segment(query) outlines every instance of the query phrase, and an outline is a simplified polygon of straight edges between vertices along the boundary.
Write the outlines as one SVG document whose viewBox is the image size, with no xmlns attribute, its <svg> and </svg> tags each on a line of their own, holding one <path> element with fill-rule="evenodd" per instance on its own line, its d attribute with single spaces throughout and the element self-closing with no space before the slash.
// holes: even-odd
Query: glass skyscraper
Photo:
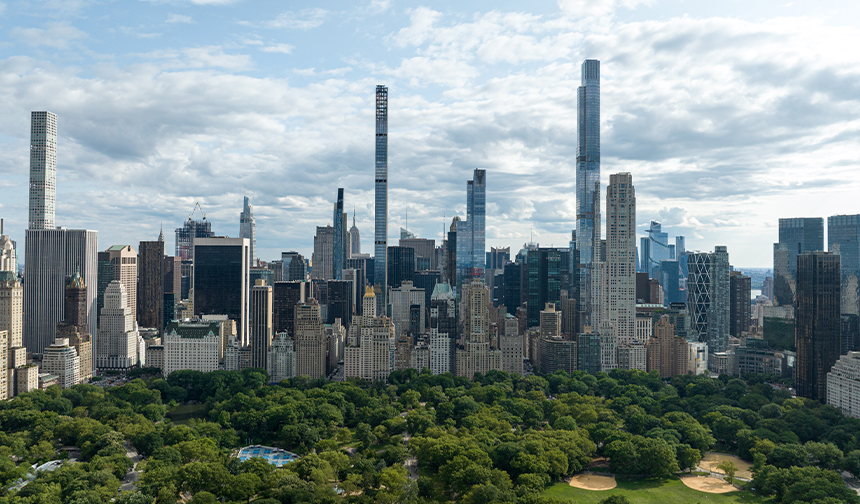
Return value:
<svg viewBox="0 0 860 504">
<path fill-rule="evenodd" d="M 465 283 L 471 283 L 472 278 L 483 278 L 486 257 L 485 248 L 486 196 L 486 170 L 475 168 L 472 180 L 467 181 L 467 217 L 465 221 L 458 221 L 456 227 L 457 236 L 456 245 L 456 258 L 458 297 L 460 288 Z"/>
<path fill-rule="evenodd" d="M 600 225 L 599 193 L 600 189 L 600 64 L 598 60 L 585 60 L 581 66 L 581 85 L 577 91 L 577 141 L 576 162 L 577 244 L 581 264 L 580 289 L 581 306 L 587 314 L 592 310 L 592 300 L 594 296 L 592 282 L 592 262 L 599 261 Z"/>
<path fill-rule="evenodd" d="M 385 310 L 386 303 L 387 243 L 387 153 L 388 143 L 387 139 L 388 125 L 387 117 L 388 91 L 386 86 L 378 85 L 376 89 L 376 122 L 375 145 L 375 221 L 374 252 L 375 266 L 374 285 L 379 288 L 383 303 L 377 303 L 378 309 Z"/>
</svg>

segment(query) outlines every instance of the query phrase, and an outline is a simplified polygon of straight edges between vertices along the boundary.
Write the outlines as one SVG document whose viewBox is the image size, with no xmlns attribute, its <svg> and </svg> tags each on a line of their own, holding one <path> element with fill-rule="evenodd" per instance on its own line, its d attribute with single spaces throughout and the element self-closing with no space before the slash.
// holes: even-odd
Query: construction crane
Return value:
<svg viewBox="0 0 860 504">
<path fill-rule="evenodd" d="M 202 209 L 201 204 L 200 206 L 199 202 L 195 202 L 195 206 L 192 208 L 192 212 L 188 215 L 188 220 L 191 220 L 195 210 L 200 208 L 200 212 L 202 216 L 202 219 L 205 220 L 206 216 Z"/>
</svg>

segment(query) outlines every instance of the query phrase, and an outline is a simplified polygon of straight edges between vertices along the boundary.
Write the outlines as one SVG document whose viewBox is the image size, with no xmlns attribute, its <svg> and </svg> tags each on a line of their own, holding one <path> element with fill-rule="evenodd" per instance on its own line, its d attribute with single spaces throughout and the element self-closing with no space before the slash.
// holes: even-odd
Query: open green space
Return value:
<svg viewBox="0 0 860 504">
<path fill-rule="evenodd" d="M 206 404 L 182 404 L 184 405 L 179 405 L 168 411 L 167 416 L 175 424 L 187 424 L 191 419 L 195 418 L 202 419 L 205 414 Z"/>
<path fill-rule="evenodd" d="M 572 487 L 566 482 L 559 482 L 547 488 L 544 492 L 544 496 L 567 500 L 580 504 L 595 504 L 609 496 L 616 494 L 626 496 L 631 503 L 680 504 L 709 503 L 713 504 L 730 503 L 746 503 L 751 504 L 773 502 L 771 499 L 767 499 L 747 491 L 732 492 L 724 494 L 716 494 L 697 491 L 686 486 L 676 477 L 660 479 L 644 479 L 628 480 L 621 478 L 617 478 L 617 487 L 610 490 L 598 491 L 586 490 Z"/>
</svg>

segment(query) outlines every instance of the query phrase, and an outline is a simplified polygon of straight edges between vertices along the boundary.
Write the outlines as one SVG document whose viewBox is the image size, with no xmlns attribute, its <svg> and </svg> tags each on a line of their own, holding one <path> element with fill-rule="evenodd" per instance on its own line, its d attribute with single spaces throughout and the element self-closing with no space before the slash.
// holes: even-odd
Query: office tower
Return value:
<svg viewBox="0 0 860 504">
<path fill-rule="evenodd" d="M 452 372 L 456 369 L 454 360 L 456 356 L 457 326 L 457 314 L 455 297 L 448 283 L 437 283 L 431 296 L 430 313 L 430 368 L 434 375 Z"/>
<path fill-rule="evenodd" d="M 256 228 L 255 219 L 253 215 L 253 209 L 249 202 L 249 198 L 244 196 L 243 210 L 240 214 L 240 227 L 239 238 L 245 238 L 249 240 L 251 264 L 252 266 L 256 266 L 258 262 L 256 246 Z"/>
<path fill-rule="evenodd" d="M 295 377 L 296 363 L 296 355 L 292 339 L 285 333 L 279 333 L 274 336 L 271 343 L 271 347 L 268 353 L 268 364 L 267 369 L 270 376 L 270 382 L 276 384 L 289 379 Z"/>
<path fill-rule="evenodd" d="M 795 332 L 797 355 L 797 396 L 825 401 L 827 397 L 827 374 L 839 358 L 841 329 L 840 324 L 840 256 L 827 252 L 810 252 L 797 255 L 797 280 L 795 322 Z"/>
<path fill-rule="evenodd" d="M 331 280 L 327 282 L 327 303 L 326 324 L 334 324 L 336 319 L 340 319 L 341 323 L 348 327 L 351 322 L 354 309 L 354 282 L 345 280 Z"/>
<path fill-rule="evenodd" d="M 115 245 L 110 247 L 106 251 L 98 253 L 99 269 L 98 288 L 97 299 L 100 319 L 101 309 L 104 305 L 104 296 L 105 290 L 112 280 L 118 280 L 123 283 L 127 296 L 128 305 L 135 320 L 137 319 L 138 262 L 138 253 L 129 245 Z"/>
<path fill-rule="evenodd" d="M 774 258 L 775 304 L 791 306 L 794 300 L 797 263 L 797 256 L 806 251 L 824 251 L 824 223 L 823 218 L 785 218 L 779 220 L 779 241 L 774 246 Z"/>
<path fill-rule="evenodd" d="M 79 377 L 81 382 L 87 382 L 93 375 L 94 368 L 93 355 L 93 340 L 87 324 L 87 287 L 78 273 L 69 278 L 65 288 L 64 311 L 64 321 L 57 325 L 57 338 L 68 339 L 70 345 L 76 349 L 80 362 L 80 373 Z"/>
<path fill-rule="evenodd" d="M 711 353 L 724 352 L 728 349 L 728 340 L 730 328 L 730 287 L 728 254 L 725 246 L 717 246 L 714 253 L 689 253 L 688 258 L 688 278 L 687 285 L 688 301 L 687 305 L 692 319 L 692 329 L 695 341 L 706 342 Z"/>
<path fill-rule="evenodd" d="M 291 250 L 290 252 L 283 252 L 282 256 L 284 276 L 283 281 L 303 281 L 307 280 L 307 270 L 305 258 L 300 254 Z"/>
<path fill-rule="evenodd" d="M 751 278 L 733 270 L 730 274 L 730 335 L 739 338 L 745 333 L 749 332 L 751 315 Z"/>
<path fill-rule="evenodd" d="M 427 270 L 434 270 L 438 269 L 435 250 L 436 251 L 435 240 L 422 238 L 413 237 L 399 240 L 399 246 L 413 248 L 416 262 L 416 271 Z"/>
<path fill-rule="evenodd" d="M 333 233 L 332 256 L 332 278 L 338 280 L 342 279 L 342 270 L 346 268 L 346 260 L 348 257 L 348 248 L 347 232 L 345 220 L 345 214 L 343 213 L 344 199 L 344 192 L 343 188 L 338 188 L 338 193 L 333 216 Z"/>
<path fill-rule="evenodd" d="M 509 263 L 504 266 L 504 304 L 509 314 L 515 315 L 517 308 L 522 305 L 522 285 L 523 267 L 522 263 L 514 262 L 516 263 Z"/>
<path fill-rule="evenodd" d="M 91 286 L 97 285 L 97 232 L 86 230 L 69 230 L 61 229 L 26 230 L 26 273 L 24 279 L 24 323 L 23 332 L 24 346 L 32 353 L 40 354 L 43 349 L 54 342 L 57 324 L 64 318 L 64 302 L 66 279 L 78 270 L 86 285 Z M 88 289 L 87 315 L 88 327 L 93 328 L 97 327 L 96 316 L 96 289 Z"/>
<path fill-rule="evenodd" d="M 860 352 L 853 351 L 840 357 L 827 375 L 827 404 L 839 408 L 844 415 L 860 419 Z"/>
<path fill-rule="evenodd" d="M 560 304 L 561 298 L 562 282 L 568 275 L 568 257 L 569 251 L 565 249 L 540 248 L 528 251 L 527 274 L 527 291 L 528 327 L 537 327 L 540 322 L 540 311 L 547 303 Z"/>
<path fill-rule="evenodd" d="M 156 328 L 161 331 L 164 326 L 163 302 L 164 286 L 164 246 L 163 233 L 160 233 L 158 241 L 142 241 L 139 245 L 138 268 L 139 275 L 138 282 L 137 311 L 137 319 L 139 327 Z"/>
<path fill-rule="evenodd" d="M 57 338 L 54 343 L 44 349 L 41 367 L 42 372 L 58 376 L 58 383 L 61 388 L 67 388 L 80 383 L 80 360 L 74 347 L 70 346 L 68 339 Z"/>
<path fill-rule="evenodd" d="M 98 335 L 96 351 L 96 367 L 100 370 L 113 370 L 126 371 L 138 365 L 139 336 L 131 310 L 129 306 L 125 284 L 119 280 L 112 280 L 106 289 L 104 295 L 104 305 L 101 311 L 101 324 Z"/>
<path fill-rule="evenodd" d="M 596 60 L 585 60 L 581 66 L 581 85 L 577 91 L 576 205 L 577 209 L 576 219 L 577 247 L 580 257 L 580 304 L 589 319 L 589 323 L 596 325 L 592 319 L 594 295 L 591 288 L 597 288 L 597 282 L 593 282 L 593 262 L 599 261 L 600 225 L 600 210 L 599 205 L 600 193 L 600 63 Z"/>
<path fill-rule="evenodd" d="M 165 328 L 169 322 L 173 321 L 176 317 L 176 307 L 179 303 L 182 289 L 181 262 L 180 258 L 173 256 L 165 256 L 162 263 L 163 273 L 163 307 L 162 311 L 163 323 L 161 330 Z"/>
<path fill-rule="evenodd" d="M 688 351 L 688 341 L 675 336 L 675 329 L 669 318 L 663 315 L 654 327 L 654 336 L 646 342 L 647 362 L 647 372 L 657 371 L 663 379 L 687 373 Z"/>
<path fill-rule="evenodd" d="M 326 376 L 326 338 L 321 318 L 320 305 L 316 299 L 311 298 L 306 302 L 296 305 L 294 346 L 296 353 L 296 376 L 308 376 L 313 379 Z"/>
<path fill-rule="evenodd" d="M 414 335 L 422 331 L 425 325 L 424 308 L 425 310 L 425 293 L 423 289 L 416 288 L 412 281 L 403 281 L 399 287 L 390 289 L 389 294 L 389 301 L 392 307 L 392 322 L 397 336 L 410 332 Z M 419 330 L 414 332 L 410 331 L 410 313 L 413 306 L 419 306 L 418 320 Z M 391 247 L 388 252 L 395 248 Z"/>
<path fill-rule="evenodd" d="M 662 260 L 671 260 L 676 258 L 676 245 L 669 245 L 669 240 L 668 233 L 662 232 L 662 226 L 660 222 L 652 220 L 648 230 L 646 230 L 647 236 L 640 239 L 640 256 L 639 271 L 647 273 L 650 278 L 656 278 Z"/>
<path fill-rule="evenodd" d="M 194 254 L 193 287 L 194 292 L 193 311 L 195 315 L 227 315 L 229 319 L 235 321 L 238 327 L 238 338 L 241 346 L 249 345 L 250 244 L 247 238 L 195 238 L 194 243 Z"/>
<path fill-rule="evenodd" d="M 860 274 L 860 215 L 838 215 L 828 217 L 828 250 L 841 256 L 842 294 L 842 313 L 860 315 L 860 293 L 858 289 Z"/>
<path fill-rule="evenodd" d="M 484 375 L 491 370 L 501 368 L 501 351 L 491 349 L 491 336 L 489 330 L 488 291 L 482 280 L 474 278 L 468 286 L 468 293 L 464 293 L 463 303 L 468 303 L 468 311 L 467 318 L 464 322 L 464 332 L 462 349 L 456 349 L 456 366 L 457 376 L 471 378 L 477 373 Z"/>
<path fill-rule="evenodd" d="M 363 315 L 354 319 L 350 327 L 348 338 L 349 344 L 344 352 L 344 375 L 348 378 L 352 377 L 375 381 L 385 381 L 390 373 L 395 359 L 395 337 L 393 325 L 388 317 L 374 315 L 377 311 L 376 302 L 376 296 L 372 288 L 367 287 L 362 302 L 363 306 L 362 310 Z"/>
<path fill-rule="evenodd" d="M 660 276 L 658 284 L 662 289 L 664 296 L 664 306 L 674 302 L 685 302 L 685 291 L 681 289 L 681 270 L 678 260 L 662 260 L 660 263 Z"/>
<path fill-rule="evenodd" d="M 4 234 L 4 228 L 3 219 L 0 217 L 0 271 L 6 271 L 13 272 L 17 277 L 18 271 L 18 266 L 16 244 L 11 238 L 10 236 Z"/>
<path fill-rule="evenodd" d="M 561 336 L 562 318 L 560 311 L 556 311 L 556 307 L 554 303 L 546 303 L 544 310 L 540 310 L 540 338 L 557 338 Z"/>
<path fill-rule="evenodd" d="M 217 370 L 219 366 L 219 356 L 222 352 L 222 321 L 217 321 L 185 323 L 173 322 L 168 324 L 163 337 L 163 364 L 162 371 L 165 378 L 174 371 L 181 370 L 193 370 L 206 373 Z"/>
<path fill-rule="evenodd" d="M 0 394 L 5 394 L 6 399 L 15 396 L 16 370 L 26 365 L 26 350 L 23 346 L 23 287 L 16 274 L 11 271 L 0 271 L 0 333 L 5 333 L 5 344 L 0 345 L 0 357 L 6 362 L 0 369 L 0 374 L 6 381 L 6 390 L 0 390 Z"/>
<path fill-rule="evenodd" d="M 635 190 L 630 173 L 610 174 L 610 181 L 607 187 L 606 215 L 607 241 L 606 282 L 604 305 L 605 316 L 603 320 L 611 325 L 619 344 L 630 344 L 635 338 L 636 273 L 635 269 L 636 257 L 636 207 Z"/>
<path fill-rule="evenodd" d="M 270 348 L 273 335 L 273 287 L 267 284 L 265 280 L 259 279 L 251 289 L 250 316 L 250 333 L 252 357 L 251 367 L 267 369 Z"/>
<path fill-rule="evenodd" d="M 354 211 L 353 220 L 353 226 L 349 229 L 350 243 L 350 252 L 349 257 L 356 255 L 361 254 L 361 243 L 360 232 L 356 225 L 355 217 L 355 213 Z"/>
<path fill-rule="evenodd" d="M 57 155 L 57 114 L 45 111 L 32 111 L 31 116 L 30 173 L 29 196 L 29 230 L 50 230 L 55 228 L 56 171 Z"/>
<path fill-rule="evenodd" d="M 483 278 L 485 262 L 486 183 L 486 170 L 476 168 L 473 173 L 473 179 L 467 182 L 467 213 L 466 220 L 462 221 L 458 220 L 456 224 L 456 271 L 458 287 L 471 282 L 473 278 Z"/>
<path fill-rule="evenodd" d="M 387 258 L 388 175 L 388 90 L 386 86 L 377 85 L 376 90 L 376 122 L 375 145 L 375 219 L 374 250 L 375 266 L 374 285 L 376 289 L 382 296 L 380 309 L 385 310 L 387 295 L 387 281 L 386 276 L 388 269 L 386 264 Z"/>
<path fill-rule="evenodd" d="M 314 248 L 312 258 L 312 263 L 311 278 L 326 280 L 334 279 L 334 258 L 335 236 L 335 229 L 331 226 L 317 226 L 314 241 Z"/>
<path fill-rule="evenodd" d="M 445 244 L 445 248 L 443 264 L 443 281 L 456 288 L 457 283 L 457 231 L 460 221 L 459 217 L 454 216 L 447 232 L 447 238 Z"/>
<path fill-rule="evenodd" d="M 396 288 L 400 286 L 403 281 L 414 281 L 415 265 L 415 257 L 413 248 L 399 247 L 388 247 L 387 252 L 388 256 L 387 265 L 388 269 L 387 276 L 389 289 Z"/>
<path fill-rule="evenodd" d="M 491 247 L 491 251 L 487 253 L 487 259 L 486 263 L 488 269 L 502 269 L 510 260 L 510 247 Z"/>
</svg>

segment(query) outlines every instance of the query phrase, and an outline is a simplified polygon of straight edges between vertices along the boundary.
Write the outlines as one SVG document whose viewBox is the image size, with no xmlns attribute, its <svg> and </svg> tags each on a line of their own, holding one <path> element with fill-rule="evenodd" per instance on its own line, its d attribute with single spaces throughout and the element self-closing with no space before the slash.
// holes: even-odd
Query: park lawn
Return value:
<svg viewBox="0 0 860 504">
<path fill-rule="evenodd" d="M 544 492 L 544 496 L 573 501 L 579 504 L 595 504 L 609 496 L 618 494 L 626 496 L 632 504 L 647 503 L 662 504 L 708 504 L 737 503 L 752 504 L 767 503 L 772 501 L 747 491 L 732 492 L 724 494 L 716 494 L 703 492 L 692 489 L 683 484 L 677 477 L 661 479 L 642 479 L 628 480 L 616 477 L 617 487 L 611 490 L 597 491 L 586 490 L 572 487 L 566 482 L 559 482 L 547 488 Z"/>
<path fill-rule="evenodd" d="M 179 425 L 188 423 L 192 418 L 196 418 L 200 419 L 204 417 L 206 406 L 205 404 L 183 404 L 177 406 L 169 411 L 168 411 L 167 416 L 173 423 Z"/>
</svg>

